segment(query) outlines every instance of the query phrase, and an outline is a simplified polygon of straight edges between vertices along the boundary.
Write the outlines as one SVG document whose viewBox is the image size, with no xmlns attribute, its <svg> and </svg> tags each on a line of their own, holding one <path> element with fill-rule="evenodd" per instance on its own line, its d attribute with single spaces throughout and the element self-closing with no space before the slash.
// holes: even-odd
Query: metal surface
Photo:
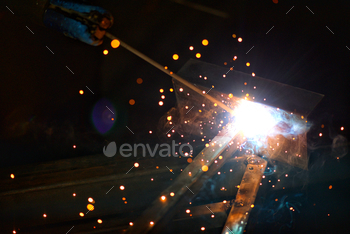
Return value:
<svg viewBox="0 0 350 234">
<path fill-rule="evenodd" d="M 244 230 L 248 220 L 249 214 L 251 210 L 254 206 L 254 202 L 258 191 L 263 174 L 267 165 L 267 161 L 256 156 L 248 156 L 248 162 L 247 167 L 243 176 L 241 184 L 236 197 L 234 205 L 232 207 L 224 227 L 222 234 L 241 234 Z"/>
<path fill-rule="evenodd" d="M 215 89 L 223 93 L 231 93 L 237 97 L 242 97 L 242 89 L 246 92 L 255 97 L 254 101 L 297 113 L 306 117 L 316 106 L 320 102 L 324 95 L 316 93 L 281 83 L 233 70 L 227 67 L 222 67 L 212 64 L 192 59 L 185 64 L 177 74 L 189 82 L 211 88 L 214 84 Z M 208 77 L 207 80 L 197 78 L 200 75 Z M 246 81 L 247 85 L 243 85 Z M 224 73 L 226 77 L 223 78 Z"/>
<path fill-rule="evenodd" d="M 195 183 L 204 172 L 201 166 L 206 166 L 209 168 L 217 157 L 224 151 L 230 142 L 240 136 L 238 131 L 227 126 L 223 131 L 214 138 L 209 146 L 205 148 L 198 154 L 190 165 L 188 165 L 176 179 L 173 184 L 163 191 L 160 195 L 143 214 L 143 215 L 134 222 L 134 226 L 130 227 L 128 231 L 130 233 L 148 233 L 157 223 L 179 200 L 186 191 L 191 191 L 190 186 Z M 168 195 L 173 191 L 174 196 Z M 166 199 L 161 199 L 163 195 Z"/>
</svg>

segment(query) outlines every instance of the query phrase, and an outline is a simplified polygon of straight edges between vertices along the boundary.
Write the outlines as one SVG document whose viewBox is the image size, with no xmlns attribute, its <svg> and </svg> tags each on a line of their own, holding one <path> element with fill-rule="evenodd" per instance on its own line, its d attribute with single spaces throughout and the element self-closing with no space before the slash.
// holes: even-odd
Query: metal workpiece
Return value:
<svg viewBox="0 0 350 234">
<path fill-rule="evenodd" d="M 234 204 L 231 209 L 224 227 L 222 234 L 241 234 L 244 230 L 247 223 L 250 212 L 253 207 L 263 174 L 267 165 L 267 161 L 257 156 L 252 155 L 247 157 L 247 161 L 248 163 L 240 185 L 237 194 Z"/>
</svg>

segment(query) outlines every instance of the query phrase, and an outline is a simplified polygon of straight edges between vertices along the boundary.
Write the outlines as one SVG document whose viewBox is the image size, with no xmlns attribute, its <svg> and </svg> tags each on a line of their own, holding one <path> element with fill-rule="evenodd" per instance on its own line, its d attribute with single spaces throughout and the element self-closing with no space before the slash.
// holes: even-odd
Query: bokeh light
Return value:
<svg viewBox="0 0 350 234">
<path fill-rule="evenodd" d="M 103 220 L 99 219 L 96 221 L 100 224 L 103 222 L 101 221 Z"/>
<path fill-rule="evenodd" d="M 120 190 L 124 190 L 125 188 L 122 184 L 120 187 Z"/>
<path fill-rule="evenodd" d="M 137 167 L 135 168 L 139 167 L 139 163 L 135 162 L 137 163 L 134 163 L 134 167 Z"/>
<path fill-rule="evenodd" d="M 111 44 L 112 48 L 118 48 L 120 45 L 120 41 L 116 39 L 115 39 L 111 41 Z"/>
<path fill-rule="evenodd" d="M 82 95 L 85 93 L 83 92 L 85 91 L 81 90 L 78 92 Z"/>
<path fill-rule="evenodd" d="M 250 63 L 248 62 L 247 61 L 246 66 L 250 66 Z"/>
<path fill-rule="evenodd" d="M 16 175 L 12 174 L 9 176 L 13 179 L 16 177 L 14 176 Z"/>
<path fill-rule="evenodd" d="M 174 60 L 178 60 L 179 58 L 180 57 L 176 54 L 174 54 L 173 57 Z"/>
<path fill-rule="evenodd" d="M 134 105 L 135 104 L 135 100 L 134 99 L 130 99 L 129 102 L 130 105 Z"/>
<path fill-rule="evenodd" d="M 98 101 L 95 105 L 93 109 L 92 116 L 92 118 L 94 126 L 99 133 L 104 134 L 108 132 L 113 126 L 115 122 L 110 119 L 114 118 L 116 120 L 117 116 L 117 112 L 114 107 L 112 103 L 108 100 L 103 98 Z"/>
<path fill-rule="evenodd" d="M 200 52 L 199 54 L 198 52 L 196 55 L 196 58 L 200 58 L 201 56 Z"/>
<path fill-rule="evenodd" d="M 202 167 L 202 171 L 206 172 L 207 170 L 208 172 L 208 166 L 207 165 L 203 165 Z"/>
<path fill-rule="evenodd" d="M 163 104 L 163 101 L 159 101 L 159 106 L 163 106 L 164 102 Z"/>
<path fill-rule="evenodd" d="M 209 43 L 207 39 L 203 39 L 205 40 L 202 40 L 202 45 L 207 46 Z"/>
<path fill-rule="evenodd" d="M 87 207 L 87 208 L 89 211 L 93 211 L 94 210 L 94 206 L 92 204 L 88 204 Z"/>
<path fill-rule="evenodd" d="M 141 78 L 139 78 L 136 80 L 137 84 L 142 84 L 143 83 L 143 79 Z"/>
<path fill-rule="evenodd" d="M 160 89 L 159 92 L 162 93 L 164 92 L 164 89 Z"/>
<path fill-rule="evenodd" d="M 190 50 L 192 51 L 194 48 L 193 46 L 190 46 L 189 49 Z"/>
<path fill-rule="evenodd" d="M 242 38 L 238 38 L 238 42 L 242 42 L 243 39 Z"/>
<path fill-rule="evenodd" d="M 108 50 L 104 50 L 103 53 L 105 55 L 109 54 L 108 53 Z"/>
</svg>

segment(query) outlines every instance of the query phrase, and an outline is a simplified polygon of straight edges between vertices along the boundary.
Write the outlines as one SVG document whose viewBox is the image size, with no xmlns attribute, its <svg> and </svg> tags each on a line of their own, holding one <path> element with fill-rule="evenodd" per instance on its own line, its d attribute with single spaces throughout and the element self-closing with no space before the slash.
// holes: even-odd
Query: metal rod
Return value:
<svg viewBox="0 0 350 234">
<path fill-rule="evenodd" d="M 119 41 L 121 46 L 128 50 L 142 59 L 157 68 L 173 78 L 178 81 L 182 83 L 196 92 L 209 100 L 214 103 L 215 103 L 222 108 L 233 115 L 233 110 L 224 104 L 222 102 L 207 94 L 203 94 L 202 90 L 201 90 L 195 86 L 191 83 L 182 78 L 181 77 L 166 69 L 161 65 L 155 61 L 143 54 L 137 50 L 128 45 L 111 34 L 107 32 L 106 32 L 105 36 L 113 40 L 115 39 Z"/>
</svg>

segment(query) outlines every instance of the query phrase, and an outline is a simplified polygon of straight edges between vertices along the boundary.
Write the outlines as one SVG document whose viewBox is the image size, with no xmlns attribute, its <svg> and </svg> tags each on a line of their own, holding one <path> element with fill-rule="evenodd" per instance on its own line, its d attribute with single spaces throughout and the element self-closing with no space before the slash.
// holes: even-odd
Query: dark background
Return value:
<svg viewBox="0 0 350 234">
<path fill-rule="evenodd" d="M 179 70 L 189 58 L 195 58 L 195 53 L 201 52 L 203 61 L 223 66 L 226 61 L 228 70 L 233 64 L 236 70 L 248 73 L 254 72 L 258 76 L 323 94 L 324 98 L 307 119 L 314 125 L 308 135 L 310 143 L 310 168 L 317 168 L 309 178 L 320 178 L 316 189 L 311 189 L 306 204 L 311 207 L 304 209 L 304 216 L 310 220 L 297 222 L 300 227 L 308 227 L 311 222 L 314 226 L 309 231 L 315 230 L 325 233 L 326 227 L 344 228 L 349 211 L 338 207 L 349 207 L 349 155 L 337 159 L 330 156 L 331 144 L 336 135 L 340 134 L 349 139 L 350 61 L 350 16 L 350 4 L 346 1 L 280 1 L 276 4 L 272 0 L 256 1 L 188 1 L 227 13 L 228 18 L 218 16 L 171 1 L 148 0 L 144 1 L 84 1 L 88 3 L 94 3 L 109 10 L 114 16 L 114 25 L 109 31 L 123 41 L 175 72 Z M 11 9 L 14 15 L 4 6 L 11 3 L 3 3 L 0 12 L 1 49 L 0 122 L 1 167 L 6 167 L 82 156 L 101 152 L 104 145 L 110 141 L 123 142 L 158 142 L 156 134 L 149 135 L 148 130 L 156 131 L 160 117 L 176 104 L 175 94 L 168 91 L 173 86 L 169 77 L 123 48 L 112 49 L 108 38 L 100 47 L 93 47 L 66 37 Z M 102 135 L 95 130 L 91 120 L 92 109 L 100 98 L 108 98 L 114 105 L 117 117 L 113 128 L 109 133 Z M 316 217 L 307 215 L 316 199 L 316 204 L 324 204 L 321 210 L 312 211 Z M 164 106 L 159 106 L 161 87 L 165 90 Z M 328 190 L 329 180 L 340 185 L 332 190 Z M 210 40 L 207 48 L 200 44 L 204 38 Z M 171 58 L 175 52 L 181 58 L 175 61 Z M 136 84 L 137 78 L 143 78 L 143 84 Z M 129 99 L 135 99 L 135 105 L 129 105 Z M 102 53 L 104 49 L 110 50 L 107 56 Z M 193 52 L 188 49 L 191 44 L 195 47 Z M 238 37 L 244 38 L 242 43 L 237 42 Z M 237 61 L 231 61 L 234 55 L 238 56 Z M 337 213 L 337 218 L 326 214 Z M 232 38 L 232 34 L 237 34 L 237 39 Z M 250 61 L 250 68 L 244 65 Z M 78 94 L 82 88 L 84 95 Z M 53 50 L 53 55 L 46 46 Z M 253 45 L 253 50 L 246 54 Z M 317 136 L 322 131 L 323 137 Z M 125 126 L 132 130 L 133 135 Z M 27 25 L 34 33 L 29 31 Z M 67 65 L 74 73 L 69 71 Z M 89 91 L 87 85 L 94 93 Z"/>
</svg>

